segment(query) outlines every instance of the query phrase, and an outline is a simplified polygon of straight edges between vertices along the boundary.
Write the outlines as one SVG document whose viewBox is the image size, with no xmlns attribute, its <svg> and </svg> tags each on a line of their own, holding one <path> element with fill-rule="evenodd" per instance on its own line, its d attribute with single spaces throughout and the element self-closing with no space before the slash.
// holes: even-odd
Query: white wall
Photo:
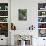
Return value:
<svg viewBox="0 0 46 46">
<path fill-rule="evenodd" d="M 33 36 L 38 36 L 38 30 L 37 30 L 37 27 L 38 27 L 38 18 L 37 17 L 38 17 L 38 3 L 45 3 L 46 2 L 46 0 L 11 0 L 11 22 L 14 23 L 14 25 L 16 25 L 16 28 L 17 30 L 15 30 L 19 32 L 19 30 L 22 30 L 24 31 L 27 30 L 29 26 L 33 24 L 35 26 L 35 30 L 34 30 L 36 32 L 36 34 L 33 33 L 34 35 Z M 18 20 L 18 9 L 27 9 L 27 21 L 20 21 Z M 42 38 L 35 37 L 33 38 L 33 46 L 41 46 L 39 45 L 41 43 L 43 44 L 43 40 L 41 40 Z M 37 39 L 37 40 L 36 40 Z M 38 44 L 39 43 L 39 44 Z"/>
<path fill-rule="evenodd" d="M 37 34 L 38 31 L 37 30 L 38 25 L 37 27 L 37 21 L 38 23 L 37 18 L 37 13 L 38 5 L 37 0 L 11 0 L 11 22 L 13 22 L 16 26 L 17 30 L 15 31 L 20 33 L 20 29 L 22 34 L 22 31 L 24 33 L 25 31 L 25 34 L 28 32 L 24 30 L 27 30 L 30 25 L 31 27 L 32 23 L 35 27 L 35 32 L 37 32 L 32 34 L 36 36 L 37 36 L 38 32 Z M 18 18 L 18 9 L 27 9 L 27 21 L 19 21 Z M 33 40 L 34 42 L 32 43 L 36 45 L 37 43 L 37 39 L 35 44 L 35 37 Z M 13 39 L 13 41 L 14 41 L 14 40 Z"/>
<path fill-rule="evenodd" d="M 38 8 L 38 3 L 41 3 L 39 2 L 44 3 L 46 2 L 46 0 L 11 0 L 11 22 L 15 23 L 13 24 L 16 25 L 16 29 L 19 30 L 25 30 L 29 28 L 29 26 L 33 25 L 32 24 L 36 27 L 37 30 L 38 24 L 37 26 L 38 20 L 37 16 L 38 14 L 38 10 L 37 12 Z M 27 9 L 27 21 L 19 21 L 18 18 L 18 9 Z"/>
<path fill-rule="evenodd" d="M 12 0 L 11 3 L 11 16 L 12 14 L 11 21 L 12 19 L 11 23 L 12 22 L 16 25 L 16 29 L 19 30 L 25 30 L 29 28 L 29 26 L 33 25 L 31 24 L 35 25 L 36 28 L 37 23 L 36 25 L 37 21 L 37 2 L 30 0 Z M 18 9 L 27 9 L 27 21 L 19 21 L 18 18 Z M 33 2 L 33 3 L 32 4 L 32 2 Z"/>
</svg>

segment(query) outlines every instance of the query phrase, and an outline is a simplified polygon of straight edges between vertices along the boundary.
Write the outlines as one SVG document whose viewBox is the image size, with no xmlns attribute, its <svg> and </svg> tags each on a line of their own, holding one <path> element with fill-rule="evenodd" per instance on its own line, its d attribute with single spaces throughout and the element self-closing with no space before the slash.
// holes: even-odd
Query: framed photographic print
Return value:
<svg viewBox="0 0 46 46">
<path fill-rule="evenodd" d="M 39 37 L 46 37 L 46 29 L 39 29 Z"/>
<path fill-rule="evenodd" d="M 18 9 L 18 15 L 19 15 L 18 19 L 21 20 L 27 20 L 27 9 Z"/>
<path fill-rule="evenodd" d="M 0 35 L 5 35 L 5 37 L 8 37 L 8 23 L 0 23 Z"/>
</svg>

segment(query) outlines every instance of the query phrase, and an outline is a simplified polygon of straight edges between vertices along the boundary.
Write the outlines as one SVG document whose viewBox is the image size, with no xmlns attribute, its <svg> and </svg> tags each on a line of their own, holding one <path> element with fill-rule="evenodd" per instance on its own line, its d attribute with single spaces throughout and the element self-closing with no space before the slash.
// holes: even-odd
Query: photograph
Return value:
<svg viewBox="0 0 46 46">
<path fill-rule="evenodd" d="M 46 22 L 46 17 L 38 17 L 38 22 Z"/>
<path fill-rule="evenodd" d="M 39 37 L 46 37 L 46 29 L 39 29 L 38 31 L 39 33 L 38 32 Z"/>
<path fill-rule="evenodd" d="M 19 18 L 17 19 L 22 20 L 27 20 L 27 9 L 18 9 L 18 16 Z"/>
<path fill-rule="evenodd" d="M 8 37 L 8 23 L 0 23 L 0 35 L 5 35 L 5 37 Z"/>
</svg>

